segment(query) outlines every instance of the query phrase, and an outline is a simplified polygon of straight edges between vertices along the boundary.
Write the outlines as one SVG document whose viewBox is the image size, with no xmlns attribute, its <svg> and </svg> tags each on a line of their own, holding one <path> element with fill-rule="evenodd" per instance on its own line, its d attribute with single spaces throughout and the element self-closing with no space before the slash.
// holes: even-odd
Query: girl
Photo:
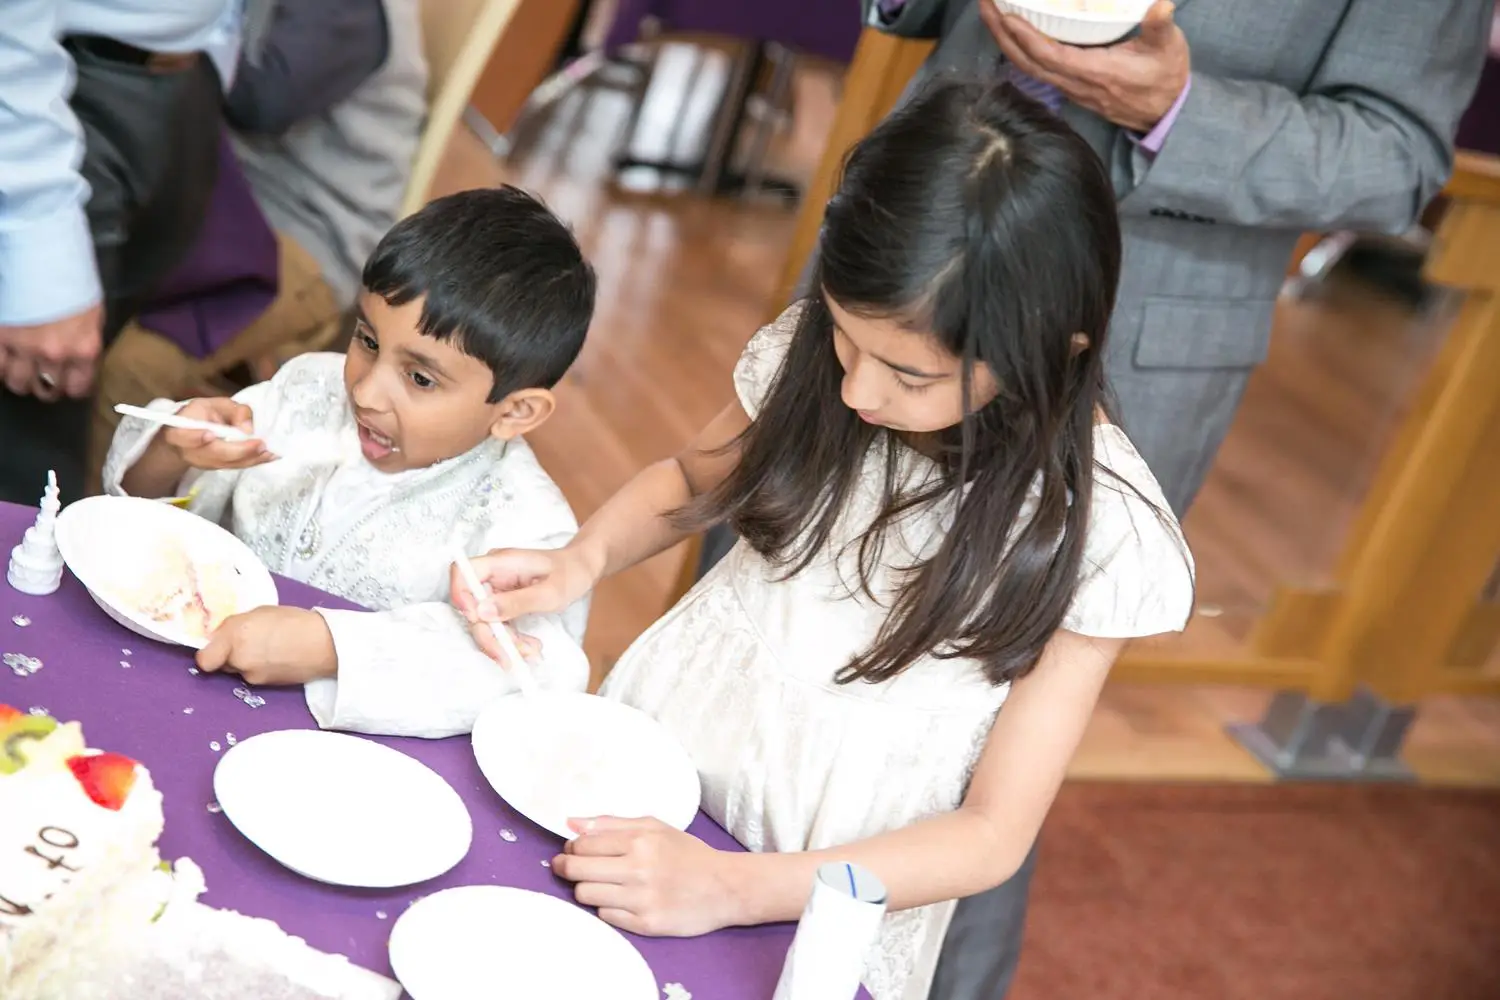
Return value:
<svg viewBox="0 0 1500 1000">
<path fill-rule="evenodd" d="M 680 456 L 648 468 L 610 500 L 562 550 L 495 552 L 480 563 L 496 596 L 482 606 L 457 598 L 473 622 L 566 607 L 600 581 L 723 519 L 743 538 L 737 549 L 625 653 L 601 691 L 658 717 L 690 751 L 702 775 L 705 811 L 756 854 L 724 855 L 654 821 L 581 818 L 578 837 L 553 866 L 603 918 L 634 932 L 688 936 L 727 926 L 797 919 L 820 863 L 849 860 L 870 867 L 887 883 L 891 909 L 865 979 L 876 1000 L 923 999 L 955 899 L 1001 884 L 1025 859 L 1124 640 L 1182 629 L 1192 605 L 1192 563 L 1158 486 L 1122 431 L 1105 417 L 1102 360 L 1121 254 L 1113 194 L 1102 166 L 1077 134 L 1011 88 L 948 82 L 891 117 L 853 150 L 824 220 L 815 294 L 754 336 L 734 373 L 738 397 Z"/>
</svg>

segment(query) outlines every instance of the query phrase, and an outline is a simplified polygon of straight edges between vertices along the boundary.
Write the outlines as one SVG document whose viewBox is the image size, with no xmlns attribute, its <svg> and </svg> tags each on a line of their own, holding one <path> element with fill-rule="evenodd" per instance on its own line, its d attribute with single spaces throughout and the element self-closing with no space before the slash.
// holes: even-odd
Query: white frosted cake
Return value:
<svg viewBox="0 0 1500 1000">
<path fill-rule="evenodd" d="M 196 902 L 204 887 L 201 871 L 186 858 L 169 867 L 161 863 L 155 844 L 163 828 L 162 800 L 146 769 L 124 755 L 87 750 L 80 727 L 0 705 L 0 997 L 13 1000 L 394 1000 L 402 993 L 397 983 L 287 936 L 274 923 L 208 907 Z"/>
</svg>

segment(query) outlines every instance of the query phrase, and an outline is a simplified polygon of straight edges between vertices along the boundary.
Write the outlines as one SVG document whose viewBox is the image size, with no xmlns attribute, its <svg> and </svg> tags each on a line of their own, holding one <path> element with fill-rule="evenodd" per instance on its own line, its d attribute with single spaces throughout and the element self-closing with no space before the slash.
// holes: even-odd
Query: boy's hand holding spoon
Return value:
<svg viewBox="0 0 1500 1000">
<path fill-rule="evenodd" d="M 248 468 L 275 460 L 265 443 L 254 436 L 254 417 L 250 408 L 225 397 L 193 399 L 179 411 L 177 417 L 223 427 L 238 432 L 230 436 L 221 431 L 167 426 L 162 431 L 163 440 L 175 450 L 186 464 L 195 469 L 211 470 Z"/>
<path fill-rule="evenodd" d="M 205 470 L 243 469 L 273 461 L 278 457 L 270 452 L 264 441 L 255 437 L 253 410 L 227 397 L 208 397 L 191 400 L 175 413 L 119 405 L 115 409 L 124 415 L 164 425 L 158 439 L 191 468 Z"/>
</svg>

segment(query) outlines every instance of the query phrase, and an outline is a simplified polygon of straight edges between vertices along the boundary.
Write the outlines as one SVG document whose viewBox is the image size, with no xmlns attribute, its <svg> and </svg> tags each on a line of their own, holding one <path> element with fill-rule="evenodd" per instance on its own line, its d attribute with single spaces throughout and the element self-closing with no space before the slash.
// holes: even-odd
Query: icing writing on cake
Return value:
<svg viewBox="0 0 1500 1000">
<path fill-rule="evenodd" d="M 75 850 L 80 844 L 79 838 L 70 831 L 57 826 L 45 826 L 38 831 L 36 837 L 37 843 L 25 845 L 24 852 L 46 865 L 49 871 L 59 869 L 75 874 L 79 869 L 69 864 L 66 858 L 67 852 Z M 31 915 L 34 911 L 31 905 L 13 900 L 0 891 L 0 916 L 23 917 Z M 59 885 L 66 885 L 69 879 L 65 876 L 58 879 Z M 62 852 L 57 854 L 46 853 L 47 849 Z"/>
</svg>

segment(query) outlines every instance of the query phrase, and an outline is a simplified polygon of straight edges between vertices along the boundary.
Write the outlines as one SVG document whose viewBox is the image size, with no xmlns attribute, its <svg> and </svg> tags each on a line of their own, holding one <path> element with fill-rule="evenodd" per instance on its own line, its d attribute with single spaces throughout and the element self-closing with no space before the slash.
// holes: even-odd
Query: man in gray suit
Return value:
<svg viewBox="0 0 1500 1000">
<path fill-rule="evenodd" d="M 1010 73 L 1020 88 L 1049 104 L 1094 147 L 1112 173 L 1122 218 L 1124 264 L 1107 359 L 1121 421 L 1158 479 L 1176 513 L 1186 514 L 1230 425 L 1249 377 L 1267 352 L 1274 304 L 1295 242 L 1303 232 L 1342 229 L 1400 233 L 1411 226 L 1451 173 L 1453 133 L 1478 81 L 1494 0 L 1180 0 L 1181 12 L 1158 2 L 1135 35 L 1110 47 L 1078 48 L 1053 43 L 1016 18 L 1002 18 L 988 0 L 861 0 L 868 23 L 896 34 L 939 41 L 913 89 L 936 73 Z M 960 902 L 943 949 L 930 1000 L 996 1000 L 1007 993 L 1017 962 L 1034 855 L 1007 884 Z M 704 548 L 703 572 L 726 551 L 733 537 L 715 531 Z"/>
<path fill-rule="evenodd" d="M 1119 197 L 1125 253 L 1108 361 L 1122 421 L 1178 512 L 1185 513 L 1213 461 L 1253 369 L 1266 355 L 1274 305 L 1295 241 L 1306 231 L 1341 229 L 1401 233 L 1411 226 L 1451 173 L 1453 133 L 1478 80 L 1493 7 L 1492 0 L 1183 0 L 1175 18 L 1171 3 L 1157 3 L 1136 36 L 1110 47 L 1079 48 L 1056 44 L 983 0 L 863 0 L 870 23 L 896 34 L 940 39 L 916 86 L 935 72 L 983 73 L 1004 61 L 1025 91 L 1061 99 L 1057 112 L 1092 145 L 1110 169 Z"/>
<path fill-rule="evenodd" d="M 895 34 L 939 40 L 914 89 L 937 72 L 1009 72 L 1020 88 L 1048 103 L 1093 146 L 1110 169 L 1119 198 L 1125 259 L 1106 361 L 1122 422 L 1179 514 L 1186 514 L 1229 428 L 1252 370 L 1267 354 L 1274 303 L 1295 243 L 1303 232 L 1338 229 L 1399 233 L 1407 230 L 1450 175 L 1453 135 L 1476 85 L 1489 32 L 1494 0 L 1182 0 L 1180 15 L 1165 1 L 1154 6 L 1137 34 L 1111 47 L 1077 48 L 1058 44 L 982 0 L 863 0 L 868 23 Z M 961 902 L 944 945 L 931 1000 L 992 1000 L 1006 994 L 1018 960 L 1033 858 L 1006 885 Z"/>
</svg>

